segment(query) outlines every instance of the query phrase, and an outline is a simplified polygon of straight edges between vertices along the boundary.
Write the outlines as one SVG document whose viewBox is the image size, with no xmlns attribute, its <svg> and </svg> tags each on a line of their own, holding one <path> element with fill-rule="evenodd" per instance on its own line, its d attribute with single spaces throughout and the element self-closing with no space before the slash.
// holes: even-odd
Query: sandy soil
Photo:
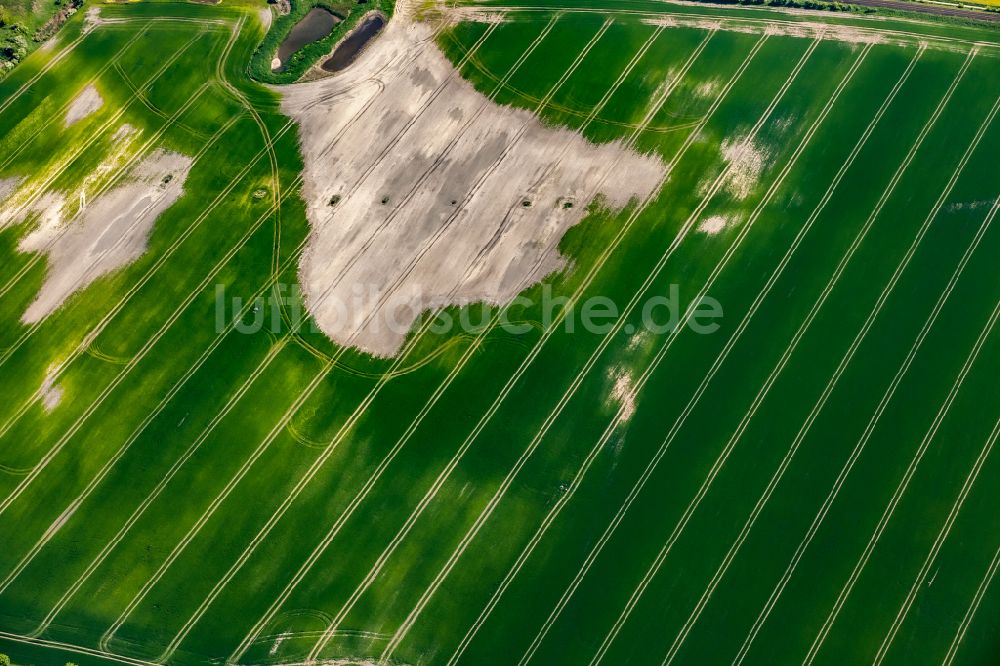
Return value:
<svg viewBox="0 0 1000 666">
<path fill-rule="evenodd" d="M 22 207 L 16 205 L 6 206 L 0 210 L 0 229 L 10 225 L 20 223 L 32 217 L 37 217 L 37 227 L 58 228 L 62 219 L 62 210 L 66 202 L 65 196 L 57 192 L 46 192 L 29 205 Z"/>
<path fill-rule="evenodd" d="M 676 15 L 672 16 L 643 18 L 642 22 L 651 25 L 670 27 L 693 27 L 707 30 L 714 29 L 752 34 L 765 33 L 774 36 L 787 36 L 813 39 L 817 38 L 854 43 L 880 43 L 894 39 L 876 30 L 851 26 L 805 21 L 792 24 L 788 23 L 771 23 L 764 25 L 756 21 L 742 21 L 738 18 L 721 21 L 717 19 L 692 16 Z"/>
<path fill-rule="evenodd" d="M 86 87 L 73 101 L 67 111 L 63 126 L 67 127 L 79 121 L 100 109 L 103 105 L 104 101 L 95 87 L 91 84 Z"/>
<path fill-rule="evenodd" d="M 84 25 L 82 31 L 85 34 L 91 31 L 104 23 L 104 22 L 100 15 L 101 11 L 101 7 L 91 7 L 86 12 L 84 20 Z"/>
<path fill-rule="evenodd" d="M 43 409 L 48 413 L 55 409 L 61 401 L 63 396 L 63 391 L 62 387 L 56 384 L 56 369 L 54 365 L 48 371 L 42 382 L 40 393 Z"/>
<path fill-rule="evenodd" d="M 661 180 L 665 167 L 658 158 L 628 152 L 620 144 L 594 145 L 572 131 L 543 126 L 533 114 L 493 104 L 460 78 L 431 40 L 431 27 L 410 20 L 405 10 L 398 12 L 352 67 L 330 78 L 283 87 L 282 110 L 300 123 L 305 169 L 304 193 L 312 231 L 299 270 L 307 305 L 323 331 L 336 342 L 386 356 L 395 355 L 418 314 L 427 308 L 480 301 L 507 303 L 524 287 L 567 265 L 553 245 L 584 216 L 587 204 L 601 191 L 608 206 L 619 209 L 633 197 L 645 197 Z M 345 124 L 365 103 L 370 104 L 358 123 Z"/>
<path fill-rule="evenodd" d="M 5 178 L 0 178 L 0 202 L 2 202 L 14 192 L 19 184 L 21 179 L 17 177 L 9 177 Z"/>
<path fill-rule="evenodd" d="M 729 172 L 726 178 L 725 189 L 736 198 L 741 200 L 750 195 L 758 182 L 767 160 L 768 156 L 765 151 L 744 137 L 733 140 L 726 140 L 722 142 L 721 149 L 723 158 L 729 166 Z"/>
<path fill-rule="evenodd" d="M 708 235 L 714 235 L 720 232 L 729 225 L 729 221 L 727 217 L 720 215 L 715 215 L 701 221 L 697 227 L 697 231 Z"/>
<path fill-rule="evenodd" d="M 259 10 L 258 14 L 264 29 L 265 33 L 269 30 L 272 24 L 273 19 L 273 15 L 270 7 L 264 7 Z"/>
<path fill-rule="evenodd" d="M 123 183 L 89 203 L 82 213 L 64 231 L 55 199 L 60 195 L 46 194 L 48 206 L 35 206 L 46 212 L 35 229 L 20 242 L 19 249 L 24 252 L 44 252 L 48 258 L 47 274 L 37 297 L 22 316 L 24 323 L 37 323 L 55 310 L 72 294 L 86 287 L 99 277 L 118 269 L 138 259 L 146 250 L 148 237 L 157 218 L 180 197 L 192 161 L 189 157 L 175 153 L 158 150 L 136 165 Z"/>
<path fill-rule="evenodd" d="M 623 369 L 617 371 L 609 370 L 609 378 L 613 383 L 611 391 L 611 398 L 618 406 L 619 412 L 616 417 L 616 423 L 620 424 L 628 422 L 635 412 L 637 397 L 632 378 L 627 370 Z"/>
</svg>

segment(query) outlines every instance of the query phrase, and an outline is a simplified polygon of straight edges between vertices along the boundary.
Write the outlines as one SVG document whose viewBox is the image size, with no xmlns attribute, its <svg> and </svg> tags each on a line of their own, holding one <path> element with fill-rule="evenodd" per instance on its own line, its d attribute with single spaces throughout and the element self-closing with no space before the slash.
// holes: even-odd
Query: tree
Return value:
<svg viewBox="0 0 1000 666">
<path fill-rule="evenodd" d="M 0 653 L 0 666 L 11 666 L 11 661 L 8 655 Z"/>
</svg>

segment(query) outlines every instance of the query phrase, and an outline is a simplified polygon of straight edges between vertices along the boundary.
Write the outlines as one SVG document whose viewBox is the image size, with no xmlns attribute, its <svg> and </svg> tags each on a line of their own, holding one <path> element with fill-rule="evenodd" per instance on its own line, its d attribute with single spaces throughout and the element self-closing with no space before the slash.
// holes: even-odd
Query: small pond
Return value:
<svg viewBox="0 0 1000 666">
<path fill-rule="evenodd" d="M 272 63 L 272 71 L 282 71 L 289 57 L 304 46 L 324 38 L 330 34 L 336 24 L 340 22 L 341 18 L 327 9 L 320 7 L 315 7 L 308 12 L 292 29 L 280 46 Z"/>
<path fill-rule="evenodd" d="M 345 39 L 340 43 L 329 58 L 322 63 L 321 67 L 324 71 L 331 72 L 341 71 L 353 63 L 367 43 L 380 32 L 386 22 L 385 16 L 379 13 L 373 13 L 366 17 L 362 23 Z"/>
</svg>

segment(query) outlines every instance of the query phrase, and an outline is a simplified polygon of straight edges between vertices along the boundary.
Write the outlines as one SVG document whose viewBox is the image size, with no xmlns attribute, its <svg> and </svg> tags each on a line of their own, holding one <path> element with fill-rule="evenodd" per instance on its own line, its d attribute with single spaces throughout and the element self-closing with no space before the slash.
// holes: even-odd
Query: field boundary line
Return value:
<svg viewBox="0 0 1000 666">
<path fill-rule="evenodd" d="M 912 70 L 919 55 L 919 51 L 869 124 L 805 223 L 796 236 L 782 260 L 775 269 L 743 319 L 681 413 L 677 418 L 664 440 L 632 488 L 613 519 L 593 547 L 576 575 L 561 597 L 519 662 L 523 666 L 529 662 L 556 621 L 610 538 L 666 453 L 674 438 L 704 393 L 717 372 L 739 340 L 755 314 L 784 271 L 792 256 L 825 207 L 847 171 L 851 166 Z"/>
<path fill-rule="evenodd" d="M 121 541 L 126 533 L 159 494 L 183 463 L 197 450 L 198 446 L 192 446 L 173 464 L 168 472 L 147 496 L 111 542 L 112 547 Z M 94 571 L 104 560 L 110 552 L 109 543 L 105 547 L 91 563 L 82 575 L 71 586 L 45 618 L 36 633 L 43 631 L 51 622 Z M 168 393 L 167 397 L 159 404 L 155 414 L 149 416 L 140 427 L 133 433 L 127 446 L 136 438 L 154 417 L 165 408 L 168 400 L 179 391 L 182 386 L 205 360 L 214 348 L 220 344 L 224 336 L 220 334 L 195 365 L 190 368 L 181 379 Z M 331 143 L 338 141 L 357 118 L 364 113 L 373 101 L 373 96 L 353 118 L 348 121 Z M 295 180 L 286 193 L 294 191 L 301 182 L 301 176 Z M 267 211 L 259 220 L 261 225 L 270 216 L 271 211 Z M 292 261 L 296 261 L 302 245 L 292 254 Z M 277 279 L 278 273 L 272 271 L 270 283 Z M 263 154 L 261 150 L 254 159 L 259 160 Z M 248 388 L 247 381 L 237 391 Z M 291 124 L 286 124 L 282 131 L 286 131 Z"/>
<path fill-rule="evenodd" d="M 0 595 L 14 581 L 49 542 L 110 472 L 114 465 L 127 451 L 145 429 L 162 411 L 165 406 L 180 390 L 185 382 L 198 371 L 205 361 L 221 344 L 225 338 L 251 309 L 258 298 L 270 289 L 275 279 L 272 274 L 258 292 L 247 301 L 247 305 L 234 317 L 232 322 L 219 334 L 198 360 L 163 398 L 157 408 L 147 416 L 92 479 L 84 489 L 55 520 L 36 543 L 0 583 Z M 249 385 L 264 370 L 265 364 L 251 372 L 251 378 L 237 389 L 235 395 L 240 397 L 249 389 Z M 268 363 L 286 344 L 287 340 L 280 340 L 272 345 L 265 357 Z M 293 265 L 304 246 L 304 241 L 292 254 L 285 269 Z M 40 628 L 30 635 L 39 635 L 52 620 L 47 615 Z M 226 408 L 222 413 L 223 417 L 231 407 L 227 401 Z M 164 480 L 168 481 L 173 476 L 167 475 Z M 130 524 L 131 519 L 125 523 Z"/>
<path fill-rule="evenodd" d="M 429 602 L 500 503 L 517 476 L 540 445 L 542 440 L 586 379 L 601 356 L 624 326 L 625 319 L 638 305 L 641 299 L 666 264 L 667 254 L 640 289 L 635 293 L 610 333 L 605 336 L 533 437 L 529 444 L 450 557 L 387 646 L 381 657 L 383 664 L 405 637 Z M 801 58 L 744 141 L 743 152 L 750 145 L 798 76 L 819 43 L 815 40 Z M 728 180 L 737 157 L 724 168 L 701 202 L 690 215 L 682 227 L 689 230 Z M 744 224 L 739 241 L 735 241 L 724 254 L 694 302 L 699 304 L 710 285 L 728 262 L 753 224 Z M 573 494 L 571 490 L 563 494 L 553 508 L 557 514 Z M 634 391 L 639 392 L 651 373 L 652 364 L 637 383 Z M 599 450 L 599 445 L 583 461 L 587 469 Z M 678 325 L 670 335 L 671 341 L 676 339 L 683 327 Z M 671 343 L 665 343 L 658 352 L 660 360 Z M 615 427 L 617 419 L 613 419 L 611 429 Z M 695 307 L 689 307 L 689 313 L 693 313 Z M 776 186 L 772 188 L 767 194 L 772 194 Z"/>
<path fill-rule="evenodd" d="M 880 295 L 872 311 L 846 353 L 795 437 L 786 455 L 780 463 L 737 538 L 730 548 L 702 596 L 676 638 L 663 663 L 666 666 L 672 662 L 693 626 L 697 621 L 718 585 L 755 525 L 758 518 L 782 479 L 790 464 L 839 382 L 895 288 L 901 276 L 905 272 L 931 224 L 936 217 L 959 175 L 964 169 L 973 151 L 978 145 L 988 123 L 984 123 L 984 128 L 969 147 L 953 174 L 944 191 L 921 226 L 907 251 Z"/>
<path fill-rule="evenodd" d="M 207 357 L 215 347 L 217 347 L 223 336 L 234 326 L 234 322 L 239 320 L 235 319 L 224 331 L 219 334 L 210 346 L 199 358 L 194 365 L 190 366 L 183 376 L 181 380 L 174 385 L 168 392 L 168 396 L 172 396 L 179 390 L 180 386 L 197 368 Z M 136 431 L 133 431 L 133 435 L 128 438 L 122 448 L 112 456 L 112 462 L 117 460 L 119 456 L 125 452 L 122 449 L 127 447 L 143 428 L 147 426 L 150 421 L 158 414 L 154 413 L 152 414 L 148 414 Z M 17 575 L 20 571 L 16 571 L 9 574 L 0 584 L 0 595 Z M 271 212 L 269 209 L 259 216 L 256 225 L 256 229 L 259 229 L 263 222 L 270 216 Z M 72 514 L 72 512 L 68 507 L 60 516 L 60 520 L 55 521 L 59 524 L 60 529 L 62 526 L 63 519 Z M 215 268 L 216 271 L 220 270 L 227 263 L 224 259 L 217 264 Z M 47 532 L 42 536 L 46 541 L 54 535 L 56 531 L 52 531 L 52 533 Z M 182 307 L 181 312 L 202 292 L 197 292 L 186 305 Z M 95 476 L 95 479 L 103 473 L 107 471 L 103 469 Z M 138 362 L 133 359 L 128 362 L 133 365 Z M 40 548 L 37 543 L 33 550 L 41 549 Z M 248 311 L 245 307 L 242 312 L 244 314 Z M 210 281 L 211 277 L 205 279 Z M 28 562 L 22 563 L 26 566 Z M 273 281 L 273 276 L 269 279 Z M 44 546 L 43 542 L 40 546 Z M 92 484 L 95 482 L 92 479 Z M 88 483 L 88 488 L 91 486 Z M 19 565 L 19 568 L 24 568 Z M 72 507 L 73 503 L 69 506 Z"/>
<path fill-rule="evenodd" d="M 256 641 L 257 637 L 274 617 L 284 602 L 302 580 L 339 532 L 343 525 L 367 496 L 371 489 L 445 390 L 472 356 L 485 338 L 494 327 L 495 322 L 491 322 L 487 328 L 466 351 L 444 381 L 435 391 L 391 449 L 382 459 L 372 474 L 334 523 L 322 540 L 313 550 L 292 579 L 274 601 L 269 609 L 248 634 L 230 657 L 227 663 L 234 663 Z M 583 125 L 584 129 L 607 101 L 646 49 L 640 49 L 640 53 L 636 55 L 617 81 L 594 108 Z M 535 110 L 541 112 L 547 102 L 562 85 L 590 49 L 586 47 L 577 57 L 573 64 L 553 86 Z M 647 48 L 660 33 L 656 31 L 645 43 Z M 605 26 L 594 37 L 593 44 L 610 24 L 606 22 Z M 522 132 L 514 139 L 519 141 Z M 503 88 L 502 81 L 498 88 Z"/>
<path fill-rule="evenodd" d="M 176 126 L 184 128 L 178 121 L 202 96 L 211 84 L 207 82 L 197 88 L 181 107 L 168 117 L 158 131 L 151 136 L 116 172 L 113 177 L 100 187 L 95 194 L 94 200 L 118 185 L 127 172 L 159 142 L 169 130 Z M 88 285 L 79 286 L 88 280 L 99 266 L 100 260 L 127 241 L 130 233 L 141 224 L 148 214 L 149 210 L 155 207 L 158 200 L 147 205 L 113 242 L 101 250 L 84 272 L 73 284 L 74 288 L 71 294 L 75 294 L 85 289 Z M 43 324 L 49 315 L 27 326 L 19 338 L 0 354 L 0 365 L 10 359 L 35 333 Z M 219 128 L 211 137 L 202 140 L 202 145 L 192 159 L 192 168 L 202 158 L 221 136 L 226 131 L 239 119 L 236 115 Z M 0 430 L 0 437 L 4 436 L 41 395 L 37 390 L 14 416 L 8 420 Z M 73 228 L 71 224 L 65 224 L 58 235 L 46 245 L 46 249 L 51 248 L 61 238 Z M 35 257 L 21 272 L 22 276 L 33 266 L 42 260 L 39 252 Z M 142 92 L 137 90 L 134 97 L 141 99 Z M 77 216 L 84 214 L 85 209 L 81 208 Z"/>
<path fill-rule="evenodd" d="M 803 663 L 811 664 L 823 643 L 837 616 L 873 549 L 909 481 L 930 442 L 930 437 L 925 437 L 904 478 L 905 483 L 897 489 L 897 493 L 883 515 L 860 561 L 842 589 L 834 606 L 815 639 Z M 998 98 L 991 112 L 982 124 L 973 140 L 938 200 L 932 213 L 925 222 L 920 235 L 914 242 L 906 257 L 911 257 L 934 215 L 939 211 L 958 178 L 1000 108 L 1000 98 Z M 935 432 L 944 416 L 940 411 L 932 427 Z M 954 398 L 953 393 L 949 398 L 948 407 Z M 957 393 L 957 387 L 953 387 L 953 391 Z"/>
<path fill-rule="evenodd" d="M 124 116 L 129 107 L 140 97 L 134 92 L 125 103 L 94 132 L 86 140 L 75 152 L 71 152 L 53 166 L 53 172 L 49 173 L 38 183 L 32 185 L 25 196 L 20 196 L 20 186 L 5 201 L 17 197 L 19 201 L 9 219 L 13 221 L 26 214 L 30 214 L 31 209 L 56 181 L 68 171 L 78 159 Z M 43 254 L 68 232 L 70 225 L 63 225 L 59 232 L 20 269 L 8 279 L 0 291 L 0 298 L 5 295 L 40 261 Z M 183 47 L 174 52 L 148 80 L 144 82 L 139 91 L 144 91 L 156 83 L 160 78 L 186 51 L 199 38 L 208 32 L 201 29 Z M 118 178 L 134 159 L 135 155 L 126 164 L 116 170 L 111 179 L 98 189 L 98 193 L 103 193 L 111 182 L 117 182 Z M 20 417 L 11 417 L 0 428 L 0 438 L 8 431 L 13 420 Z M 6 349 L 0 356 L 0 365 L 7 361 L 14 349 Z M 157 132 L 165 132 L 169 124 L 164 124 Z"/>
<path fill-rule="evenodd" d="M 998 548 L 980 583 L 960 624 L 945 656 L 942 661 L 942 666 L 949 666 L 953 663 L 958 650 L 977 611 L 987 590 L 990 586 L 1000 564 L 1000 548 Z"/>
<path fill-rule="evenodd" d="M 230 259 L 242 248 L 263 224 L 266 218 L 256 222 L 247 229 L 236 245 L 232 246 L 215 265 L 209 275 L 205 277 L 197 288 L 192 290 L 166 321 L 112 381 L 77 419 L 56 443 L 43 456 L 11 494 L 0 503 L 0 516 L 4 513 L 75 435 L 89 418 L 127 377 L 178 319 L 192 302 L 197 299 Z M 242 172 L 216 199 L 177 240 L 172 247 L 177 248 L 201 223 L 246 174 Z M 94 330 L 84 338 L 71 360 L 79 357 L 100 331 Z M 147 279 L 172 256 L 172 249 L 161 255 L 147 274 Z M 141 281 L 119 302 L 123 308 L 125 302 L 145 282 Z M 110 313 L 106 321 L 110 322 L 111 317 L 119 312 L 121 308 Z M 245 168 L 246 172 L 257 162 L 259 156 Z"/>
<path fill-rule="evenodd" d="M 830 492 L 796 550 L 791 561 L 770 595 L 734 661 L 734 666 L 742 663 L 754 639 L 775 605 L 837 496 L 842 486 L 875 429 L 876 425 L 884 412 L 910 367 L 966 266 L 996 214 L 996 206 L 994 206 L 961 259 L 945 289 L 940 296 L 930 316 L 919 333 L 903 363 L 890 384 L 861 436 L 837 477 Z"/>
<path fill-rule="evenodd" d="M 19 143 L 20 144 L 0 161 L 0 168 L 6 168 L 33 140 L 58 119 L 64 119 L 68 109 L 79 95 L 83 93 L 86 88 L 95 84 L 108 70 L 117 65 L 126 50 L 148 31 L 148 25 L 135 33 L 131 39 L 124 43 L 118 51 L 85 83 L 83 87 L 78 89 L 74 95 L 42 123 L 40 127 Z M 11 135 L 7 134 L 4 139 Z"/>
<path fill-rule="evenodd" d="M 79 645 L 27 636 L 4 631 L 0 631 L 0 638 L 23 644 L 35 646 L 68 651 L 88 656 L 95 656 L 131 666 L 161 666 L 152 662 L 137 659 L 111 653 L 100 650 Z"/>
<path fill-rule="evenodd" d="M 351 417 L 342 426 L 324 451 L 307 472 L 307 474 L 293 490 L 293 494 L 283 502 L 278 511 L 259 532 L 257 536 L 245 550 L 199 608 L 172 643 L 168 650 L 175 649 L 203 614 L 225 586 L 231 581 L 237 571 L 247 561 L 261 541 L 267 536 L 286 511 L 290 504 L 311 480 L 359 419 L 384 385 L 395 376 L 395 369 L 399 367 L 432 322 L 433 318 L 429 318 L 413 338 L 411 343 L 403 352 L 387 373 L 373 389 Z M 515 137 L 487 172 L 487 177 L 503 161 L 524 133 L 523 128 L 521 132 Z M 530 47 L 531 52 L 547 36 L 558 16 L 555 16 Z M 462 210 L 485 180 L 485 175 L 476 184 L 472 192 L 466 196 L 458 210 Z M 527 53 L 515 63 L 504 79 L 509 79 L 531 53 Z M 608 21 L 592 39 L 591 47 L 612 23 Z M 489 99 L 503 88 L 503 80 L 494 91 L 488 98 Z M 457 211 L 446 221 L 447 225 L 458 215 Z M 476 257 L 467 269 L 467 272 L 475 267 Z M 468 352 L 461 362 L 467 361 L 472 355 Z M 471 121 L 461 130 L 463 135 L 470 125 Z M 477 111 L 476 118 L 483 111 L 485 104 Z M 418 260 L 426 252 L 426 248 L 418 255 Z M 439 164 L 435 163 L 430 170 L 435 170 Z M 436 241 L 439 233 L 430 242 Z M 485 337 L 488 330 L 479 338 Z"/>
<path fill-rule="evenodd" d="M 622 9 L 583 7 L 559 7 L 560 11 L 568 13 L 630 16 L 656 20 L 666 17 L 687 20 L 713 19 L 724 23 L 733 24 L 746 23 L 763 25 L 763 33 L 768 27 L 779 26 L 798 29 L 811 28 L 815 31 L 815 27 L 798 21 L 783 20 L 778 18 L 735 17 L 731 15 L 701 13 L 693 14 Z M 905 45 L 918 47 L 921 42 L 951 45 L 958 44 L 973 48 L 980 47 L 1000 49 L 1000 43 L 986 40 L 973 40 L 908 31 L 829 23 L 838 27 L 848 27 L 854 30 L 868 33 L 880 37 L 889 36 L 916 40 Z M 548 12 L 552 8 L 541 6 L 491 5 L 482 5 L 483 9 L 500 14 L 515 13 Z M 744 8 L 750 11 L 767 11 L 750 7 Z"/>
<path fill-rule="evenodd" d="M 201 516 L 196 524 L 192 529 L 195 533 L 189 533 L 182 542 L 177 545 L 181 547 L 170 554 L 170 557 L 146 583 L 135 598 L 130 602 L 129 606 L 101 638 L 101 645 L 106 646 L 117 630 L 124 622 L 127 617 L 148 593 L 169 567 L 172 563 L 180 554 L 186 546 L 197 534 L 218 507 L 223 502 L 234 487 L 245 475 L 256 461 L 267 449 L 274 440 L 280 433 L 298 410 L 312 394 L 322 380 L 335 365 L 337 361 L 350 347 L 345 344 L 337 355 L 326 362 L 319 372 L 298 397 L 290 409 L 286 412 L 264 440 L 251 455 L 251 456 L 237 472 L 237 476 L 230 480 L 230 483 L 223 489 L 223 493 L 217 496 L 210 507 Z M 437 169 L 441 161 L 440 157 L 432 163 L 428 169 L 428 173 Z M 356 408 L 355 417 L 359 417 L 362 412 L 366 409 L 367 404 L 363 404 Z M 318 460 L 325 460 L 332 452 L 332 448 L 320 454 Z M 403 359 L 407 357 L 408 350 L 404 350 L 399 356 L 396 363 L 402 363 Z M 417 341 L 420 337 L 423 330 L 413 337 L 411 348 L 415 346 Z M 399 130 L 399 134 L 405 133 L 413 123 L 409 123 Z M 424 327 L 425 330 L 430 327 L 432 320 L 428 319 Z M 451 79 L 450 77 L 446 81 L 442 83 L 440 90 L 444 88 Z M 369 405 L 372 398 L 374 400 L 374 392 L 366 399 Z M 460 130 L 460 135 L 464 134 L 469 125 L 467 125 Z M 174 648 L 171 644 L 167 649 L 171 654 Z M 271 528 L 277 522 L 277 518 L 273 522 L 269 521 Z M 457 140 L 456 136 L 455 142 L 450 143 L 446 150 L 453 146 Z M 331 290 L 327 289 L 321 297 L 326 296 Z M 168 658 L 169 654 L 165 653 L 160 659 Z M 488 35 L 484 35 L 481 39 L 479 43 L 485 40 Z M 387 151 L 381 155 L 380 159 L 384 157 L 389 152 Z M 254 540 L 258 543 L 262 538 L 258 533 L 259 539 Z M 219 593 L 224 585 L 224 584 L 218 586 Z M 251 546 L 255 547 L 256 544 L 252 541 Z M 419 187 L 419 183 L 413 190 L 414 191 Z M 242 566 L 242 562 L 238 562 L 238 566 Z M 423 178 L 427 177 L 426 172 Z M 360 178 L 356 186 L 360 183 Z M 372 317 L 376 313 L 372 313 Z M 235 564 L 234 567 L 239 568 Z M 243 553 L 246 555 L 247 551 Z"/>
<path fill-rule="evenodd" d="M 449 476 L 482 428 L 511 390 L 557 327 L 565 317 L 567 311 L 565 307 L 550 328 L 546 330 L 513 376 L 509 379 L 489 410 L 466 439 L 410 515 L 407 520 L 352 596 L 325 633 L 323 639 L 314 647 L 309 659 L 313 659 L 316 653 L 323 648 L 337 630 L 337 626 L 363 591 L 365 586 L 370 585 L 387 559 L 409 531 L 423 510 L 433 499 L 437 491 Z M 614 238 L 585 276 L 581 284 L 570 298 L 571 303 L 579 298 L 631 227 L 646 204 L 658 194 L 662 181 L 648 198 L 634 208 Z M 676 156 L 672 159 L 666 170 L 668 175 L 676 163 L 695 139 L 694 131 Z M 762 37 L 754 49 L 759 49 L 767 37 Z M 713 108 L 721 102 L 721 94 Z M 702 121 L 706 123 L 711 110 Z"/>
<path fill-rule="evenodd" d="M 710 470 L 696 496 L 692 499 L 684 513 L 637 587 L 611 631 L 617 634 L 625 620 L 660 568 L 696 509 L 741 437 L 748 424 L 766 397 L 811 324 L 826 301 L 855 252 L 862 242 L 901 178 L 944 106 L 946 100 L 950 98 L 950 92 L 946 92 L 935 112 L 927 122 L 907 155 L 897 169 L 869 217 L 847 252 L 842 258 L 819 298 L 795 334 L 739 424 Z M 957 86 L 957 80 L 952 84 Z"/>
<path fill-rule="evenodd" d="M 692 303 L 697 304 L 710 288 L 747 235 L 749 230 L 776 193 L 819 127 L 824 121 L 837 98 L 859 67 L 870 49 L 866 49 L 849 69 L 840 83 L 837 90 L 807 132 L 783 169 L 771 184 L 741 232 Z M 477 621 L 479 625 L 491 611 L 514 578 L 519 573 L 534 550 L 561 511 L 574 495 L 590 467 L 617 427 L 618 421 L 617 416 L 605 429 L 566 490 L 547 515 L 527 546 L 522 551 Z M 692 306 L 664 344 L 660 348 L 648 367 L 636 382 L 634 390 L 638 393 L 666 355 L 684 325 L 694 311 Z M 551 624 L 560 613 L 571 593 L 567 590 L 557 606 L 522 657 L 519 663 L 527 663 L 532 657 Z M 618 520 L 613 520 L 587 559 L 588 565 L 618 523 L 627 503 L 623 503 L 619 510 Z M 587 566 L 583 566 L 573 582 L 578 584 Z M 786 263 L 792 251 L 791 247 L 781 262 Z M 758 294 L 757 305 L 765 296 Z M 751 315 L 752 311 L 744 319 L 744 325 Z M 731 340 L 727 347 L 731 348 L 735 341 Z M 637 492 L 634 486 L 630 496 Z M 451 664 L 457 658 L 453 655 Z"/>
<path fill-rule="evenodd" d="M 922 587 L 943 545 L 950 534 L 955 521 L 985 462 L 991 452 L 1000 432 L 1000 418 L 995 423 L 994 428 L 968 475 L 949 513 L 910 590 L 878 652 L 873 663 L 877 665 L 882 663 L 911 607 L 918 592 Z"/>
</svg>

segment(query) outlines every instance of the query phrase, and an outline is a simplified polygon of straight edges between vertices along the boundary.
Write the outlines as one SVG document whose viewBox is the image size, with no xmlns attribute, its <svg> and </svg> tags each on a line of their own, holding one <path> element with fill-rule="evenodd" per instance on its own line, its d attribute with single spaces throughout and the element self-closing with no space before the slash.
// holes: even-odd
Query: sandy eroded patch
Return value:
<svg viewBox="0 0 1000 666">
<path fill-rule="evenodd" d="M 283 111 L 300 123 L 305 169 L 304 193 L 311 230 L 309 245 L 299 267 L 307 306 L 324 332 L 336 342 L 388 357 L 397 353 L 419 312 L 440 306 L 480 301 L 506 303 L 528 286 L 567 265 L 556 249 L 559 239 L 584 216 L 587 205 L 600 192 L 608 206 L 617 209 L 652 192 L 664 175 L 665 165 L 656 157 L 639 155 L 618 144 L 594 145 L 572 131 L 544 126 L 534 114 L 494 104 L 465 82 L 431 40 L 431 28 L 397 14 L 352 67 L 334 77 L 283 87 Z M 357 123 L 348 120 L 368 104 Z"/>
<path fill-rule="evenodd" d="M 50 412 L 56 408 L 62 400 L 63 394 L 63 388 L 56 383 L 57 376 L 55 366 L 49 368 L 40 388 L 40 393 L 42 405 L 46 413 Z"/>
<path fill-rule="evenodd" d="M 635 413 L 637 396 L 632 377 L 628 370 L 624 369 L 612 370 L 607 374 L 612 382 L 610 399 L 618 406 L 618 413 L 615 420 L 617 424 L 627 423 Z"/>
<path fill-rule="evenodd" d="M 4 202 L 16 189 L 20 183 L 21 179 L 17 177 L 8 177 L 4 178 L 0 178 L 0 203 Z"/>
<path fill-rule="evenodd" d="M 643 23 L 656 26 L 697 28 L 707 30 L 720 30 L 750 34 L 766 34 L 772 36 L 780 36 L 827 40 L 866 44 L 893 41 L 890 36 L 875 29 L 813 21 L 787 22 L 732 18 L 723 20 L 696 16 L 674 15 L 659 17 L 647 17 L 642 19 Z"/>
<path fill-rule="evenodd" d="M 0 209 L 0 230 L 10 225 L 19 223 L 35 217 L 36 228 L 48 228 L 59 229 L 63 215 L 63 209 L 66 203 L 66 199 L 64 195 L 58 192 L 46 192 L 26 205 L 18 206 L 13 197 L 9 205 Z"/>
<path fill-rule="evenodd" d="M 768 157 L 765 151 L 754 142 L 746 137 L 724 140 L 721 146 L 722 155 L 729 169 L 726 179 L 725 188 L 734 197 L 741 200 L 749 196 L 757 184 Z"/>
<path fill-rule="evenodd" d="M 67 127 L 79 121 L 93 113 L 103 106 L 104 101 L 95 87 L 91 84 L 86 87 L 73 101 L 67 111 L 64 121 L 64 126 Z"/>
<path fill-rule="evenodd" d="M 97 6 L 89 8 L 85 14 L 82 32 L 86 34 L 104 24 L 104 21 L 101 17 L 101 7 Z"/>
<path fill-rule="evenodd" d="M 42 198 L 45 205 L 36 205 L 35 209 L 43 214 L 34 230 L 19 242 L 21 252 L 44 252 L 48 260 L 47 273 L 38 295 L 22 316 L 24 323 L 37 323 L 55 310 L 72 294 L 86 287 L 99 277 L 125 266 L 139 258 L 146 250 L 148 236 L 157 218 L 180 197 L 192 161 L 189 157 L 177 153 L 157 150 L 131 169 L 123 183 L 90 202 L 79 215 L 64 228 L 60 213 L 62 196 L 51 193 Z"/>
<path fill-rule="evenodd" d="M 729 222 L 727 217 L 720 215 L 715 215 L 704 219 L 700 222 L 697 228 L 697 231 L 708 235 L 714 235 L 720 232 L 728 226 Z"/>
<path fill-rule="evenodd" d="M 708 79 L 698 84 L 694 89 L 694 93 L 699 97 L 705 99 L 714 99 L 722 89 L 724 86 L 724 82 L 719 79 Z"/>
</svg>

